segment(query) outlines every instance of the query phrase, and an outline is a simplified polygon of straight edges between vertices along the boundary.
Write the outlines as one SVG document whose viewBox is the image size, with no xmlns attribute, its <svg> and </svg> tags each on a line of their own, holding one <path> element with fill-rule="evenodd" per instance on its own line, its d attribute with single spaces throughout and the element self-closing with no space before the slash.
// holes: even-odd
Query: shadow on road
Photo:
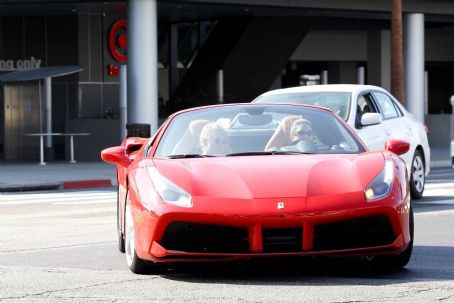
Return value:
<svg viewBox="0 0 454 303">
<path fill-rule="evenodd" d="M 454 247 L 422 246 L 415 246 L 413 256 L 409 264 L 403 269 L 390 272 L 380 272 L 368 270 L 362 266 L 361 261 L 357 258 L 298 258 L 276 259 L 264 259 L 230 263 L 178 264 L 172 267 L 161 268 L 153 274 L 158 274 L 167 279 L 195 283 L 214 283 L 264 285 L 276 284 L 277 285 L 381 285 L 422 281 L 445 281 L 454 280 Z"/>
</svg>

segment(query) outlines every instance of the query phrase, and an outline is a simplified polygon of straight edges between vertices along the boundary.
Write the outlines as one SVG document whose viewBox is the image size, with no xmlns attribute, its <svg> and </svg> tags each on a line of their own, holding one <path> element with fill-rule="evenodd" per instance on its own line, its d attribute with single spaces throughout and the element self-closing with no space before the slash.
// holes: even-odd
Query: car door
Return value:
<svg viewBox="0 0 454 303">
<path fill-rule="evenodd" d="M 390 131 L 389 138 L 406 139 L 407 142 L 412 135 L 412 127 L 411 122 L 404 116 L 402 112 L 389 95 L 383 92 L 374 91 L 372 93 L 375 99 L 383 118 L 383 123 L 388 131 Z"/>
<path fill-rule="evenodd" d="M 384 143 L 387 139 L 387 135 L 388 131 L 382 123 L 374 125 L 370 125 L 366 126 L 361 125 L 361 116 L 366 113 L 379 113 L 378 107 L 369 91 L 367 91 L 358 95 L 356 102 L 355 124 L 355 128 L 359 136 L 369 149 L 374 150 L 384 150 Z"/>
<path fill-rule="evenodd" d="M 413 127 L 411 122 L 402 112 L 389 95 L 384 92 L 378 91 L 373 91 L 372 94 L 377 104 L 378 104 L 379 110 L 382 115 L 383 119 L 382 123 L 385 129 L 388 138 L 405 140 L 410 143 L 410 151 L 412 151 L 414 146 L 413 137 Z M 411 152 L 407 154 L 411 156 Z M 404 157 L 408 155 L 403 156 Z"/>
</svg>

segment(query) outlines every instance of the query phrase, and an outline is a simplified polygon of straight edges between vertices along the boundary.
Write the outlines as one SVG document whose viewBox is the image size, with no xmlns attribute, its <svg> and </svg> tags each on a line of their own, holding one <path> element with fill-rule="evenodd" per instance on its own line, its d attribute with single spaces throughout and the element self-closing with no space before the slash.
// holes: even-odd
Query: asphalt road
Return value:
<svg viewBox="0 0 454 303">
<path fill-rule="evenodd" d="M 156 273 L 145 275 L 134 275 L 127 269 L 123 254 L 119 253 L 116 246 L 115 223 L 115 192 L 109 191 L 31 193 L 0 195 L 0 302 L 137 302 L 141 301 L 162 302 L 394 302 L 454 302 L 454 168 L 433 169 L 428 182 L 424 199 L 415 203 L 415 244 L 413 256 L 406 269 L 389 273 L 373 273 L 363 269 L 356 259 L 306 259 L 296 263 L 291 260 L 272 260 L 268 259 L 252 262 L 213 264 L 199 264 L 160 268 Z"/>
</svg>

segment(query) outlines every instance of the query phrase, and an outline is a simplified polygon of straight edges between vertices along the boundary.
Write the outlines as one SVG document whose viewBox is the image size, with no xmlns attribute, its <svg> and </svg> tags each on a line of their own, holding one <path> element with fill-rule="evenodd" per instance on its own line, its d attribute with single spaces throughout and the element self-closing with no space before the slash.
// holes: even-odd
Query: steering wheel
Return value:
<svg viewBox="0 0 454 303">
<path fill-rule="evenodd" d="M 313 142 L 308 140 L 302 139 L 303 140 L 299 140 L 295 143 L 280 148 L 281 151 L 285 151 L 304 152 L 314 152 L 318 150 L 317 145 L 317 144 Z"/>
</svg>

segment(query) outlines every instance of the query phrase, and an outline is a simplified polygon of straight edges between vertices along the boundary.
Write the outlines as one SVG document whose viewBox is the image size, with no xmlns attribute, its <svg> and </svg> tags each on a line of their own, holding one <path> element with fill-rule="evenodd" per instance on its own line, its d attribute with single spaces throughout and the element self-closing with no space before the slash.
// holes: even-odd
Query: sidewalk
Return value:
<svg viewBox="0 0 454 303">
<path fill-rule="evenodd" d="M 430 165 L 431 163 L 431 168 L 442 167 L 450 167 L 452 166 L 452 162 L 450 154 L 450 148 L 431 148 L 431 158 Z"/>
<path fill-rule="evenodd" d="M 0 192 L 60 189 L 77 189 L 107 187 L 117 186 L 116 171 L 115 166 L 102 162 L 79 162 L 75 164 L 71 164 L 67 162 L 57 162 L 48 162 L 46 166 L 41 166 L 36 162 L 0 162 Z M 431 167 L 451 167 L 450 151 L 449 148 L 431 148 Z"/>
<path fill-rule="evenodd" d="M 41 190 L 60 189 L 77 189 L 90 188 L 111 187 L 117 185 L 116 172 L 116 166 L 102 162 L 80 162 L 73 164 L 61 161 L 49 162 L 43 167 L 36 162 L 0 162 L 0 192 Z"/>
</svg>

